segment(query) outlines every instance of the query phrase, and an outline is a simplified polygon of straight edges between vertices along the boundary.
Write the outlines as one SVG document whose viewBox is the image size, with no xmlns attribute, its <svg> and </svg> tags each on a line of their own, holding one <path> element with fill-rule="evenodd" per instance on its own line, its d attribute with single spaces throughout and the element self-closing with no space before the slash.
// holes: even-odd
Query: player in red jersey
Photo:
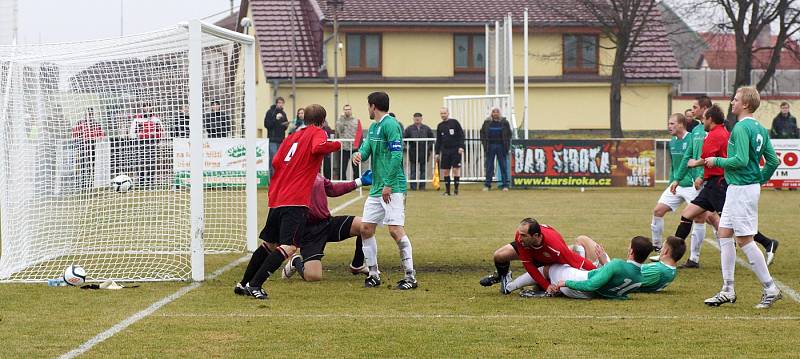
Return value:
<svg viewBox="0 0 800 359">
<path fill-rule="evenodd" d="M 266 242 L 276 244 L 276 250 L 270 252 L 265 245 L 260 246 L 254 253 L 245 272 L 245 277 L 252 276 L 248 283 L 241 283 L 249 295 L 257 299 L 267 299 L 267 293 L 261 288 L 266 279 L 279 268 L 294 246 L 298 245 L 306 223 L 313 185 L 324 156 L 341 148 L 341 143 L 327 141 L 327 134 L 321 127 L 326 117 L 326 111 L 322 106 L 314 104 L 305 108 L 305 120 L 308 126 L 302 128 L 284 140 L 272 160 L 272 165 L 275 170 L 269 188 L 269 212 L 264 229 L 261 231 L 260 238 Z"/>
<path fill-rule="evenodd" d="M 590 270 L 597 268 L 592 262 L 571 250 L 557 231 L 548 225 L 540 224 L 532 218 L 525 218 L 520 222 L 515 235 L 515 240 L 509 244 L 503 246 L 495 251 L 494 258 L 496 272 L 480 280 L 480 285 L 485 286 L 490 286 L 496 283 L 501 283 L 500 293 L 508 295 L 512 291 L 508 288 L 511 281 L 510 262 L 514 260 L 520 260 L 529 276 L 543 289 L 549 288 L 550 283 L 537 268 L 551 264 L 567 264 L 577 269 Z"/>
</svg>

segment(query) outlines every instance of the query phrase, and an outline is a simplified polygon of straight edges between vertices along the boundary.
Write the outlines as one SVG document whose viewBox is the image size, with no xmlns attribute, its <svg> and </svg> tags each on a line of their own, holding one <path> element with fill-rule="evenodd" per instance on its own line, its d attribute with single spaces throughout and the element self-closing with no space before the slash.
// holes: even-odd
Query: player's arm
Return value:
<svg viewBox="0 0 800 359">
<path fill-rule="evenodd" d="M 383 187 L 391 187 L 393 183 L 396 183 L 397 178 L 402 175 L 403 167 L 403 152 L 402 137 L 399 123 L 395 122 L 397 126 L 391 126 L 388 131 L 384 131 L 385 138 L 390 154 L 390 158 L 386 175 L 383 179 Z"/>
<path fill-rule="evenodd" d="M 335 183 L 326 178 L 324 181 L 324 185 L 326 196 L 331 197 L 338 197 L 353 191 L 357 188 L 356 182 L 355 181 Z"/>
<path fill-rule="evenodd" d="M 761 184 L 767 183 L 777 168 L 780 162 L 773 147 L 769 138 L 765 138 L 763 155 L 765 162 L 764 166 L 761 173 L 762 177 Z"/>
<path fill-rule="evenodd" d="M 539 270 L 534 264 L 533 262 L 526 260 L 521 260 L 523 266 L 527 272 L 540 287 L 546 289 L 550 286 L 550 282 L 545 278 Z"/>
<path fill-rule="evenodd" d="M 595 270 L 595 274 L 589 279 L 582 281 L 567 280 L 564 284 L 568 288 L 581 291 L 592 292 L 597 290 L 609 282 L 618 269 L 621 262 L 617 261 L 613 261 L 598 269 Z"/>
<path fill-rule="evenodd" d="M 726 169 L 737 169 L 745 166 L 749 160 L 749 145 L 748 140 L 749 140 L 747 132 L 744 126 L 735 126 L 729 140 L 736 144 L 734 154 L 728 153 L 728 158 L 717 158 L 713 160 L 713 165 Z"/>
<path fill-rule="evenodd" d="M 439 131 L 439 127 L 437 125 L 437 128 L 435 136 L 436 139 L 434 145 L 434 150 L 436 155 L 439 155 L 441 152 L 441 144 L 442 140 L 441 131 Z"/>
<path fill-rule="evenodd" d="M 596 269 L 596 266 L 590 261 L 571 250 L 560 235 L 556 238 L 548 238 L 546 244 L 557 251 L 558 251 L 560 263 L 567 264 L 576 269 L 589 270 Z"/>
<path fill-rule="evenodd" d="M 371 148 L 372 144 L 369 137 L 369 132 L 362 141 L 360 146 L 358 150 L 358 153 L 360 153 L 362 162 L 368 160 L 371 154 L 372 150 Z"/>
<path fill-rule="evenodd" d="M 315 155 L 325 155 L 337 151 L 341 149 L 341 143 L 337 141 L 328 141 L 326 133 L 323 131 L 317 131 L 312 138 L 312 148 L 311 152 Z"/>
<path fill-rule="evenodd" d="M 691 157 L 692 159 L 693 149 L 693 143 L 694 141 L 693 138 L 687 143 L 687 147 L 682 156 L 681 161 L 678 167 L 677 173 L 670 173 L 670 183 L 676 181 L 680 182 L 680 179 L 684 178 L 690 170 L 688 166 L 688 162 Z M 696 169 L 692 169 L 691 173 L 694 180 L 695 176 Z"/>
<path fill-rule="evenodd" d="M 456 130 L 458 137 L 459 145 L 459 149 L 460 147 L 463 151 L 465 148 L 465 135 L 463 129 L 460 124 L 461 123 L 456 122 L 457 129 Z"/>
</svg>

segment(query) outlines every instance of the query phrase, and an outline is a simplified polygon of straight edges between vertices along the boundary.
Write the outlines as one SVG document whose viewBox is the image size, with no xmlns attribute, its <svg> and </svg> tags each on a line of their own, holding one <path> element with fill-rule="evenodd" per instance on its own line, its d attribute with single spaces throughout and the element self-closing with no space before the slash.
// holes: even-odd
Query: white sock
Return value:
<svg viewBox="0 0 800 359">
<path fill-rule="evenodd" d="M 706 228 L 704 223 L 694 223 L 691 240 L 690 253 L 689 259 L 699 264 L 699 260 L 701 252 L 701 248 L 706 232 Z"/>
<path fill-rule="evenodd" d="M 413 265 L 412 248 L 411 243 L 408 236 L 404 236 L 401 240 L 396 242 L 398 247 L 401 260 L 406 276 L 414 276 L 415 274 Z"/>
<path fill-rule="evenodd" d="M 741 247 L 741 248 L 747 257 L 752 268 L 765 290 L 770 291 L 776 290 L 774 281 L 770 274 L 763 254 L 759 248 L 757 247 L 755 242 L 751 242 Z"/>
<path fill-rule="evenodd" d="M 720 238 L 721 264 L 723 282 L 722 291 L 725 292 L 734 292 L 734 277 L 736 254 L 735 244 L 733 238 Z"/>
<path fill-rule="evenodd" d="M 362 248 L 364 255 L 364 260 L 370 272 L 370 275 L 378 275 L 377 256 L 378 249 L 377 248 L 377 242 L 374 236 L 369 238 L 362 240 Z"/>
<path fill-rule="evenodd" d="M 653 246 L 661 248 L 664 223 L 663 217 L 659 217 L 653 216 L 651 225 Z"/>
<path fill-rule="evenodd" d="M 522 275 L 518 277 L 506 286 L 507 291 L 511 292 L 512 291 L 519 289 L 525 286 L 529 286 L 535 284 L 535 282 L 527 272 Z"/>
</svg>

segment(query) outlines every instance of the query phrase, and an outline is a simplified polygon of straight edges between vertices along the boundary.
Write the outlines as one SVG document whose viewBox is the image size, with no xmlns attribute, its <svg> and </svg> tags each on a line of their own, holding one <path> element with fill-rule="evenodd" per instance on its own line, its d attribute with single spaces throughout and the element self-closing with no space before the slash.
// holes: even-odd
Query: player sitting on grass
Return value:
<svg viewBox="0 0 800 359">
<path fill-rule="evenodd" d="M 321 260 L 326 242 L 337 242 L 358 235 L 360 231 L 361 218 L 354 216 L 341 216 L 331 217 L 328 207 L 327 197 L 337 197 L 351 192 L 362 185 L 371 185 L 372 181 L 371 171 L 366 171 L 360 178 L 353 181 L 341 183 L 334 183 L 318 174 L 312 187 L 311 198 L 307 222 L 300 240 L 301 252 L 305 257 L 296 254 L 296 246 L 289 246 L 284 250 L 291 259 L 283 269 L 282 277 L 287 278 L 292 276 L 298 267 L 302 268 L 301 275 L 305 281 L 316 281 L 321 280 L 322 272 Z M 356 241 L 356 248 L 350 267 L 352 274 L 364 274 L 368 273 L 365 266 L 360 235 Z M 261 264 L 255 262 L 250 264 L 244 274 L 242 280 L 235 285 L 234 293 L 240 295 L 249 295 L 243 286 L 250 281 Z M 277 244 L 264 241 L 257 251 L 269 253 L 276 250 Z"/>
<path fill-rule="evenodd" d="M 664 290 L 669 284 L 673 282 L 677 273 L 677 262 L 682 258 L 686 251 L 686 245 L 685 240 L 674 236 L 669 236 L 661 249 L 659 261 L 642 265 L 641 269 L 642 279 L 642 285 L 635 291 L 642 292 L 656 292 Z"/>
<path fill-rule="evenodd" d="M 627 299 L 627 293 L 637 289 L 642 286 L 642 279 L 641 268 L 642 264 L 653 250 L 653 246 L 649 237 L 637 236 L 632 239 L 629 248 L 627 262 L 620 259 L 613 259 L 602 267 L 588 272 L 565 265 L 552 265 L 544 268 L 543 272 L 548 274 L 553 284 L 548 287 L 547 292 L 553 294 L 559 292 L 570 298 L 589 299 L 598 297 L 616 299 Z"/>
<path fill-rule="evenodd" d="M 494 260 L 496 272 L 481 279 L 479 283 L 483 286 L 490 286 L 497 283 L 501 283 L 500 294 L 508 294 L 512 292 L 507 288 L 512 280 L 509 263 L 513 260 L 520 260 L 530 277 L 542 288 L 548 288 L 550 282 L 543 276 L 537 267 L 553 264 L 562 264 L 579 269 L 589 270 L 597 268 L 594 264 L 571 250 L 564 241 L 561 235 L 553 228 L 547 225 L 541 225 L 535 220 L 531 218 L 525 218 L 520 223 L 515 234 L 514 241 L 496 250 L 494 254 Z M 512 284 L 515 289 L 523 286 L 517 283 Z"/>
</svg>

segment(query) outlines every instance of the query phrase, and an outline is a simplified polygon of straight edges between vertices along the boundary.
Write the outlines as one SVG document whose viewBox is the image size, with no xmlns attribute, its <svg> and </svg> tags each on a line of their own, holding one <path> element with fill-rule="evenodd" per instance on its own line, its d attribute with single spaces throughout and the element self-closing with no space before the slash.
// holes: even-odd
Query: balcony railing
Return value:
<svg viewBox="0 0 800 359">
<path fill-rule="evenodd" d="M 702 70 L 681 70 L 682 76 L 681 82 L 679 86 L 679 94 L 684 95 L 690 95 L 705 94 L 711 96 L 729 96 L 733 95 L 733 86 L 735 79 L 735 70 L 713 70 L 706 69 Z M 762 92 L 763 95 L 775 95 L 796 96 L 800 95 L 800 70 L 777 70 L 772 78 Z M 763 77 L 765 70 L 752 70 L 751 75 L 751 80 L 754 85 Z"/>
</svg>

